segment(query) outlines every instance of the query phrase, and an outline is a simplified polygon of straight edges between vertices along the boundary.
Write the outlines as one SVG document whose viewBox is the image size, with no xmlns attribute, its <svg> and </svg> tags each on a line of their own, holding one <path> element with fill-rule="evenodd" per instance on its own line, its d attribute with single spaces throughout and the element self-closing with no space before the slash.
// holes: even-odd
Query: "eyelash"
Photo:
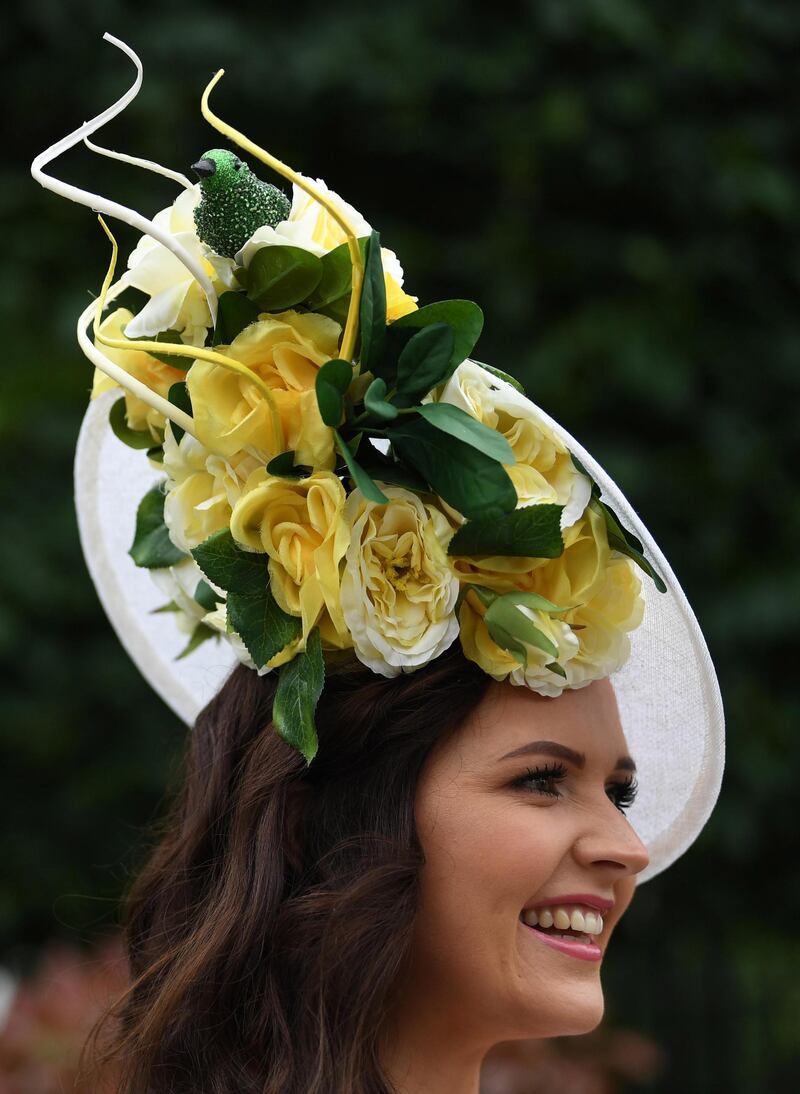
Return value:
<svg viewBox="0 0 800 1094">
<path fill-rule="evenodd" d="M 568 771 L 564 765 L 558 763 L 533 769 L 528 768 L 526 774 L 515 781 L 513 786 L 554 797 L 563 796 L 556 790 L 525 786 L 532 780 L 545 780 L 549 782 L 559 782 L 566 778 Z M 612 786 L 615 792 L 615 805 L 622 813 L 633 804 L 639 786 L 632 775 L 629 779 L 615 782 Z"/>
</svg>

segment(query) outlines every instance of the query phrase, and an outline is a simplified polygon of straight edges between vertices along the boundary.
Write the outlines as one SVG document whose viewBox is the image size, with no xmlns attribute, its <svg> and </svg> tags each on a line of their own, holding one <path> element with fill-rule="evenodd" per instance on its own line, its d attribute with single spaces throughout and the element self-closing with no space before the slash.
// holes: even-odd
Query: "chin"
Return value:
<svg viewBox="0 0 800 1094">
<path fill-rule="evenodd" d="M 547 1012 L 543 1012 L 540 1000 L 535 1014 L 522 1037 L 540 1039 L 564 1036 L 574 1036 L 590 1033 L 600 1025 L 604 1016 L 605 1003 L 602 988 L 598 983 L 592 987 L 574 995 L 573 1000 L 564 999 L 553 1005 Z"/>
</svg>

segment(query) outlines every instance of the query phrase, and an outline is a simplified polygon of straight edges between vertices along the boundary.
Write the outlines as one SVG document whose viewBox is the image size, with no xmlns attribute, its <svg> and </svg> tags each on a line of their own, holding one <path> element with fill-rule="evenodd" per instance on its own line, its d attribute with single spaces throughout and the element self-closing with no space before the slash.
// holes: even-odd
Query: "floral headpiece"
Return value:
<svg viewBox="0 0 800 1094">
<path fill-rule="evenodd" d="M 217 72 L 203 94 L 201 110 L 210 125 L 244 152 L 292 183 L 292 199 L 257 177 L 235 152 L 213 147 L 192 166 L 200 182 L 91 144 L 87 136 L 125 106 L 141 83 L 141 65 L 129 46 L 105 35 L 135 61 L 140 77 L 128 96 L 34 161 L 34 173 L 45 186 L 139 228 L 144 233 L 116 283 L 117 243 L 100 215 L 113 255 L 99 299 L 80 317 L 79 343 L 96 368 L 92 398 L 118 385 L 125 396 L 112 404 L 109 423 L 117 437 L 165 474 L 140 502 L 130 554 L 136 566 L 147 568 L 169 598 L 164 607 L 189 634 L 183 657 L 207 640 L 228 641 L 242 661 L 258 672 L 279 672 L 273 719 L 278 732 L 311 762 L 317 748 L 313 713 L 323 685 L 326 654 L 349 649 L 373 671 L 387 677 L 421 668 L 458 640 L 466 656 L 492 676 L 552 697 L 620 670 L 630 653 L 629 633 L 643 621 L 642 572 L 665 591 L 640 542 L 602 498 L 602 491 L 512 376 L 470 358 L 484 325 L 478 305 L 459 299 L 423 304 L 404 291 L 402 265 L 360 214 L 324 185 L 290 169 L 212 113 L 208 98 L 224 71 Z M 93 150 L 167 174 L 184 187 L 175 202 L 148 221 L 138 213 L 45 176 L 42 165 L 82 138 Z M 138 298 L 133 306 L 109 305 L 125 292 Z"/>
</svg>

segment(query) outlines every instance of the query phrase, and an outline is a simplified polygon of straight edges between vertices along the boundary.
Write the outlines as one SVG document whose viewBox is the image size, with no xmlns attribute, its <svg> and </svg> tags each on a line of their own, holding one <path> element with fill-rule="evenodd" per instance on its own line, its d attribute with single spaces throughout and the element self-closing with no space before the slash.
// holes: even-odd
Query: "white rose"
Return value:
<svg viewBox="0 0 800 1094">
<path fill-rule="evenodd" d="M 458 578 L 450 571 L 444 545 L 454 530 L 444 514 L 432 505 L 423 503 L 414 493 L 398 487 L 383 487 L 390 503 L 381 505 L 367 500 L 357 488 L 346 500 L 344 516 L 352 531 L 341 586 L 341 607 L 359 659 L 376 673 L 389 677 L 421 667 L 449 647 L 459 633 L 455 609 L 459 588 Z"/>
<path fill-rule="evenodd" d="M 211 325 L 211 317 L 204 291 L 184 264 L 165 246 L 148 235 L 143 235 L 128 259 L 128 269 L 119 280 L 123 284 L 133 286 L 148 294 L 151 298 L 141 311 L 127 325 L 125 333 L 128 338 L 139 339 L 149 338 L 164 330 L 172 329 L 181 331 L 183 343 L 198 346 L 204 345 L 207 330 Z M 215 254 L 198 238 L 193 217 L 193 210 L 200 200 L 200 188 L 198 183 L 190 190 L 184 189 L 172 205 L 162 210 L 153 218 L 156 225 L 168 233 L 192 255 L 214 281 L 217 291 L 238 287 L 233 271 L 233 260 Z"/>
<path fill-rule="evenodd" d="M 510 384 L 468 359 L 458 366 L 442 392 L 440 400 L 457 406 L 479 421 L 503 434 L 514 452 L 517 463 L 505 466 L 517 492 L 518 508 L 537 503 L 551 503 L 565 506 L 560 520 L 562 531 L 574 524 L 583 515 L 591 495 L 591 481 L 576 469 L 567 449 L 545 422 L 535 404 Z"/>
<path fill-rule="evenodd" d="M 210 452 L 187 432 L 177 444 L 170 426 L 165 432 L 163 468 L 168 475 L 164 509 L 164 519 L 172 541 L 180 549 L 188 552 L 216 532 L 229 526 L 233 507 L 240 496 L 246 479 L 260 464 L 259 460 L 243 450 L 225 459 Z"/>
</svg>

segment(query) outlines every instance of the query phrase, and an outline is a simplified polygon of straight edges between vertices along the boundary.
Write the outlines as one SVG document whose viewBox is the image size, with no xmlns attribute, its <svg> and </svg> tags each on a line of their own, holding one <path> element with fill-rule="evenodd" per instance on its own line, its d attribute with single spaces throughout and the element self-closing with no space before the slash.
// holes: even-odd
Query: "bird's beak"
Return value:
<svg viewBox="0 0 800 1094">
<path fill-rule="evenodd" d="M 207 158 L 202 158 L 195 163 L 191 165 L 191 168 L 201 179 L 212 176 L 216 171 L 216 165 L 214 161 Z"/>
</svg>

